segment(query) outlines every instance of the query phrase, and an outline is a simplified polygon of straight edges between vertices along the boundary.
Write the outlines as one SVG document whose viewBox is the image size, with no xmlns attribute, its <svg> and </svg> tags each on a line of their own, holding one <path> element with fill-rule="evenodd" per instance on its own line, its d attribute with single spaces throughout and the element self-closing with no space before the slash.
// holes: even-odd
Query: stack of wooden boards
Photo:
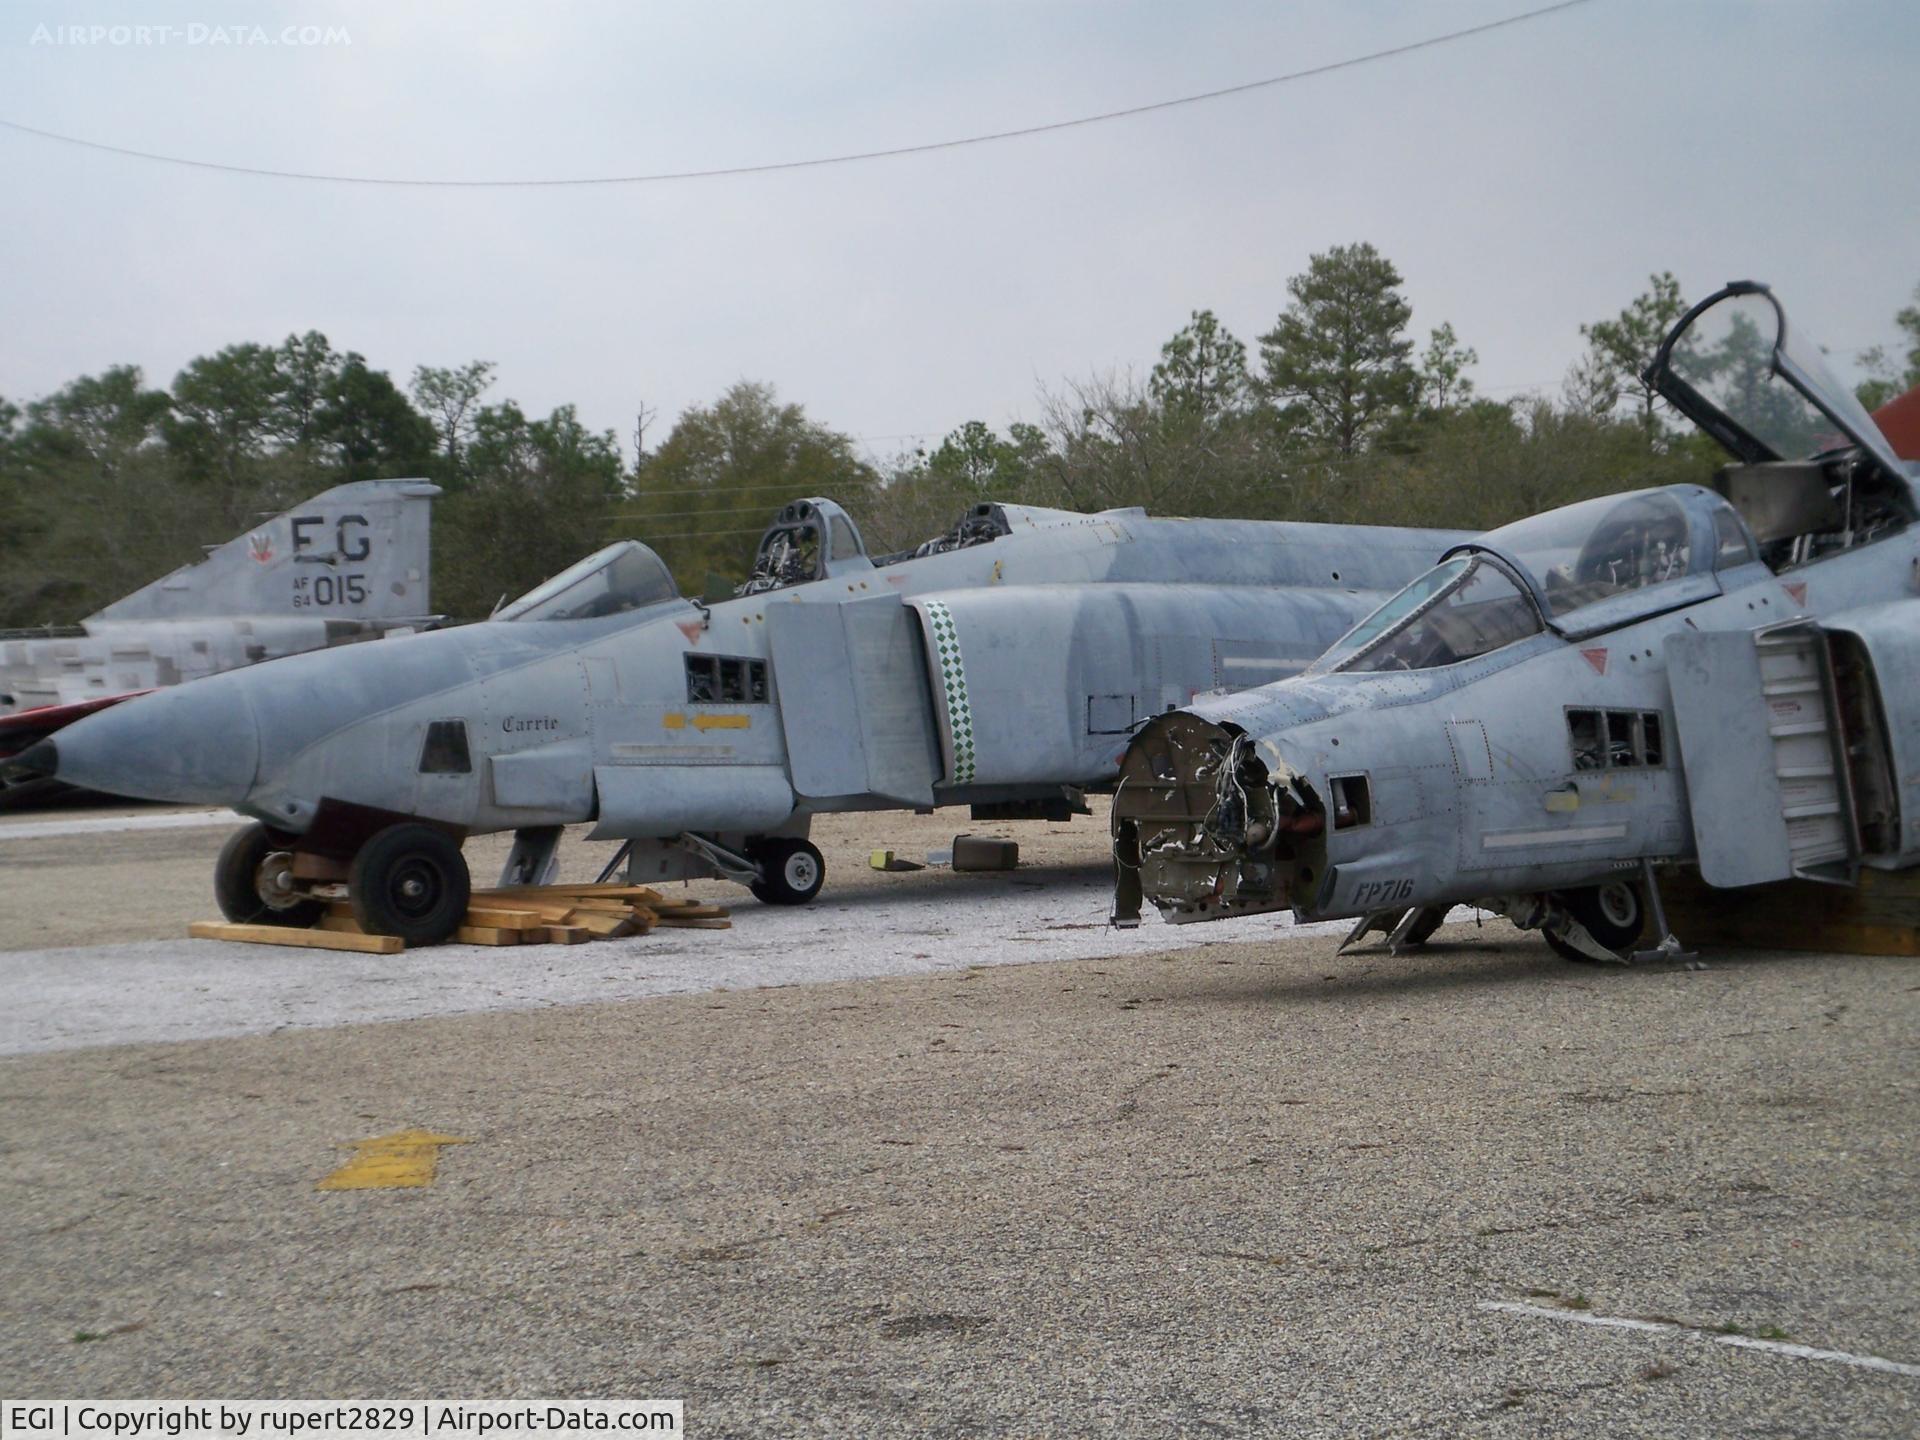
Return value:
<svg viewBox="0 0 1920 1440">
<path fill-rule="evenodd" d="M 450 943 L 487 945 L 568 944 L 643 935 L 656 928 L 730 928 L 728 912 L 721 906 L 690 900 L 670 900 L 649 887 L 614 883 L 515 887 L 473 891 L 462 925 L 454 934 Z M 361 929 L 346 899 L 329 900 L 327 913 L 311 928 L 201 921 L 189 925 L 189 937 L 385 954 L 396 953 L 405 948 L 398 937 L 367 934 Z"/>
</svg>

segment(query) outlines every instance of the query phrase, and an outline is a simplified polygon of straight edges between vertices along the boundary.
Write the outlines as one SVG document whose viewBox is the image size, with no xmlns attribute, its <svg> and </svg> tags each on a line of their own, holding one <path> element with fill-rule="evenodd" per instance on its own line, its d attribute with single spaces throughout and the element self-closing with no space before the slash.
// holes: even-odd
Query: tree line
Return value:
<svg viewBox="0 0 1920 1440">
<path fill-rule="evenodd" d="M 72 621 L 271 513 L 346 480 L 424 474 L 445 488 L 434 521 L 434 604 L 456 618 L 475 618 L 609 540 L 631 534 L 655 546 L 688 593 L 701 594 L 742 578 L 756 533 L 785 499 L 816 494 L 838 498 L 857 518 L 874 553 L 906 548 L 947 528 L 966 507 L 985 499 L 1087 510 L 1141 504 L 1153 513 L 1485 528 L 1597 493 L 1710 477 L 1719 453 L 1668 415 L 1638 374 L 1687 303 L 1672 274 L 1659 274 L 1616 314 L 1580 327 L 1584 345 L 1555 394 L 1481 395 L 1471 374 L 1479 357 L 1447 321 L 1416 335 L 1400 272 L 1369 243 L 1329 248 L 1289 281 L 1273 325 L 1247 345 L 1204 308 L 1164 344 L 1149 371 L 1095 374 L 1042 387 L 1033 419 L 1000 430 L 972 419 L 931 446 L 880 459 L 763 383 L 746 381 L 680 415 L 656 447 L 639 427 L 630 458 L 612 431 L 587 428 L 571 404 L 534 417 L 510 399 L 492 399 L 493 363 L 417 367 L 405 386 L 317 332 L 230 347 L 189 362 L 165 389 L 151 387 L 137 366 L 116 366 L 23 405 L 0 401 L 0 626 Z M 1871 408 L 1920 382 L 1920 293 L 1893 320 L 1905 351 L 1868 351 L 1861 398 Z"/>
</svg>

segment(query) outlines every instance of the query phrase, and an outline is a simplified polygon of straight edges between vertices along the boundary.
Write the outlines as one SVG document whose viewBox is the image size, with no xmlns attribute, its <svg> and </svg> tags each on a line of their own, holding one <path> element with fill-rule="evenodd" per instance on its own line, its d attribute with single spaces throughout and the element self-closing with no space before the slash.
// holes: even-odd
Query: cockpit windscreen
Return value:
<svg viewBox="0 0 1920 1440">
<path fill-rule="evenodd" d="M 678 597 L 677 588 L 669 571 L 653 551 L 636 541 L 627 540 L 611 545 L 582 560 L 497 611 L 492 618 L 501 621 L 556 621 L 595 618 L 621 613 Z"/>
<path fill-rule="evenodd" d="M 1540 632 L 1544 625 L 1531 599 L 1503 566 L 1484 554 L 1452 557 L 1412 583 L 1342 639 L 1312 668 L 1316 671 L 1371 672 L 1432 669 L 1475 658 Z"/>
</svg>

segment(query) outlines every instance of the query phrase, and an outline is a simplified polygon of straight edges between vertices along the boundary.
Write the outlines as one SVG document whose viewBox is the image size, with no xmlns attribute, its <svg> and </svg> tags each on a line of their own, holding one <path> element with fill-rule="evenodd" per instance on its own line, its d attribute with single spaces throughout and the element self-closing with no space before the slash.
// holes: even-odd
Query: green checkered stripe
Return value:
<svg viewBox="0 0 1920 1440">
<path fill-rule="evenodd" d="M 966 784 L 974 779 L 976 767 L 975 739 L 966 678 L 956 628 L 948 606 L 939 601 L 926 601 L 924 610 L 937 658 L 944 690 L 953 757 L 951 784 Z"/>
</svg>

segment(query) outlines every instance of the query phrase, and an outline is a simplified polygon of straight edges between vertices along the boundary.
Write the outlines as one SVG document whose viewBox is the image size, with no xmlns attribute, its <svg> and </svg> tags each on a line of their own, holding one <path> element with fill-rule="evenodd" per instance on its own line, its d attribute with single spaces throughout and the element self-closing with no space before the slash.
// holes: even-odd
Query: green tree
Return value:
<svg viewBox="0 0 1920 1440">
<path fill-rule="evenodd" d="M 1150 394 L 1161 407 L 1207 420 L 1244 410 L 1251 388 L 1245 345 L 1221 324 L 1211 310 L 1193 311 L 1189 323 L 1164 344 L 1150 380 Z"/>
<path fill-rule="evenodd" d="M 385 372 L 370 369 L 362 356 L 349 351 L 327 384 L 316 422 L 317 436 L 328 458 L 348 481 L 423 473 L 435 446 L 433 425 L 418 413 Z"/>
<path fill-rule="evenodd" d="M 1858 397 L 1866 408 L 1873 411 L 1900 395 L 1920 385 L 1920 285 L 1914 291 L 1914 302 L 1896 313 L 1895 326 L 1902 333 L 1905 346 L 1904 361 L 1895 360 L 1883 346 L 1874 346 L 1861 357 L 1870 375 L 1858 388 Z"/>
<path fill-rule="evenodd" d="M 469 619 L 490 613 L 499 600 L 519 594 L 604 544 L 607 515 L 625 495 L 624 463 L 612 431 L 589 431 L 570 404 L 557 408 L 545 420 L 529 418 L 515 402 L 507 401 L 472 412 L 470 441 L 465 451 L 466 483 L 436 503 L 434 554 L 436 603 L 454 615 Z"/>
<path fill-rule="evenodd" d="M 284 434 L 281 400 L 286 387 L 274 349 L 250 342 L 225 347 L 213 355 L 194 358 L 176 375 L 172 388 L 172 410 L 164 425 L 167 446 L 185 477 L 230 498 L 258 488 L 264 461 Z"/>
<path fill-rule="evenodd" d="M 1650 276 L 1650 289 L 1637 297 L 1613 319 L 1580 326 L 1580 333 L 1589 343 L 1588 363 L 1593 371 L 1607 375 L 1622 394 L 1635 397 L 1647 447 L 1654 448 L 1660 437 L 1657 394 L 1641 376 L 1661 341 L 1688 309 L 1678 282 L 1670 271 Z"/>
<path fill-rule="evenodd" d="M 1360 242 L 1311 256 L 1307 270 L 1287 281 L 1291 304 L 1259 342 L 1265 371 L 1264 387 L 1289 431 L 1315 448 L 1346 456 L 1358 452 L 1387 419 L 1413 401 L 1417 379 L 1409 358 L 1413 342 L 1404 334 L 1412 310 L 1399 289 L 1403 277 L 1371 244 Z"/>
<path fill-rule="evenodd" d="M 488 361 L 474 361 L 459 367 L 416 366 L 410 388 L 414 401 L 435 427 L 443 469 L 441 479 L 455 485 L 464 479 L 462 454 L 474 434 L 474 417 L 483 394 L 492 384 L 495 365 Z"/>
<path fill-rule="evenodd" d="M 340 371 L 342 359 L 334 352 L 325 334 L 310 330 L 301 336 L 289 335 L 275 351 L 275 363 L 280 379 L 278 437 L 282 445 L 304 455 L 318 443 L 321 420 L 329 389 Z"/>
<path fill-rule="evenodd" d="M 1465 405 L 1474 399 L 1474 385 L 1466 370 L 1480 362 L 1476 349 L 1460 345 L 1452 324 L 1443 323 L 1431 332 L 1428 346 L 1421 356 L 1419 371 L 1419 385 L 1422 402 L 1430 411 L 1447 412 Z"/>
<path fill-rule="evenodd" d="M 646 458 L 636 480 L 636 496 L 625 517 L 671 564 L 684 588 L 700 593 L 710 571 L 744 577 L 752 537 L 777 507 L 789 499 L 816 495 L 835 499 L 856 515 L 878 485 L 878 472 L 858 456 L 853 438 L 810 420 L 800 405 L 780 403 L 771 385 L 741 381 L 709 406 L 695 406 L 682 414 L 662 444 Z"/>
<path fill-rule="evenodd" d="M 0 625 L 71 621 L 190 557 L 219 513 L 203 496 L 184 493 L 175 485 L 160 435 L 171 410 L 167 393 L 148 389 L 138 366 L 115 366 L 97 376 L 83 376 L 25 408 L 24 423 L 11 427 L 0 461 L 0 499 L 7 517 L 4 548 L 12 551 L 0 565 Z"/>
</svg>

